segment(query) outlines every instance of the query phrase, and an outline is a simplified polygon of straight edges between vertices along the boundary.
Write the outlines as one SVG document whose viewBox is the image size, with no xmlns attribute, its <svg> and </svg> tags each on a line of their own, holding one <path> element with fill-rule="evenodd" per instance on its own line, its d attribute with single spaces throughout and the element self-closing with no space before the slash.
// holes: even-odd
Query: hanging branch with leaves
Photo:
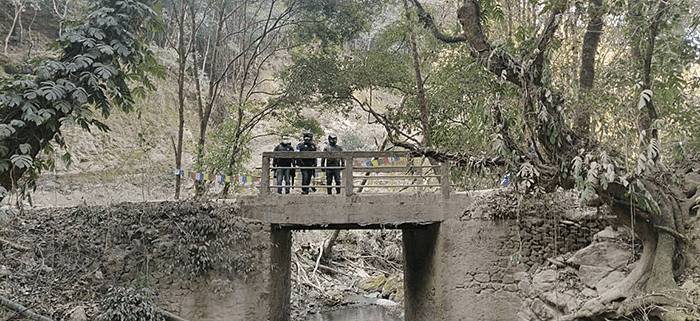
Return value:
<svg viewBox="0 0 700 321">
<path fill-rule="evenodd" d="M 148 75 L 164 76 L 164 72 L 147 46 L 148 42 L 143 36 L 146 31 L 159 31 L 161 26 L 156 14 L 146 3 L 132 0 L 106 0 L 93 2 L 90 6 L 91 12 L 82 24 L 66 31 L 53 47 L 62 51 L 59 60 L 47 60 L 35 66 L 32 74 L 18 74 L 8 78 L 0 79 L 0 199 L 17 187 L 20 179 L 27 173 L 28 186 L 32 187 L 40 170 L 53 167 L 54 159 L 43 160 L 37 157 L 40 151 L 51 152 L 52 141 L 62 147 L 66 146 L 60 130 L 65 123 L 75 123 L 89 131 L 93 126 L 106 132 L 109 127 L 93 116 L 93 112 L 99 112 L 105 119 L 115 107 L 127 112 L 133 109 L 134 97 L 154 88 Z M 66 154 L 63 161 L 70 164 L 70 155 Z M 134 89 L 131 84 L 138 84 Z"/>
</svg>

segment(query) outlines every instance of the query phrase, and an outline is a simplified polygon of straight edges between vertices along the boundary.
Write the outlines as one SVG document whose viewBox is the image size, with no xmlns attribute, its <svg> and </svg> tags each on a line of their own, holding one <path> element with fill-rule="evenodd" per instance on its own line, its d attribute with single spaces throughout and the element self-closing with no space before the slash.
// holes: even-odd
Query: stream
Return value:
<svg viewBox="0 0 700 321">
<path fill-rule="evenodd" d="M 403 321 L 403 312 L 400 317 L 397 316 L 397 309 L 403 309 L 397 305 L 397 303 L 389 300 L 355 294 L 345 297 L 345 301 L 351 304 L 340 309 L 323 312 L 309 316 L 305 321 Z"/>
<path fill-rule="evenodd" d="M 381 306 L 373 305 L 366 305 L 364 306 L 358 306 L 345 308 L 333 311 L 324 312 L 310 316 L 306 321 L 403 321 L 400 318 L 390 315 L 387 309 Z"/>
</svg>

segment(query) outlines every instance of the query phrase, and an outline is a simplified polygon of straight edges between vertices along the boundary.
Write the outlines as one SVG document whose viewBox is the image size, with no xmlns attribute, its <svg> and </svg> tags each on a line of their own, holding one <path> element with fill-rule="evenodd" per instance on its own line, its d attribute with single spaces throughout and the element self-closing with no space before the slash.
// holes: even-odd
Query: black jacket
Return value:
<svg viewBox="0 0 700 321">
<path fill-rule="evenodd" d="M 273 161 L 273 167 L 289 167 L 293 166 L 294 159 L 292 158 L 274 158 Z M 275 152 L 280 151 L 294 151 L 294 148 L 290 145 L 292 144 L 287 145 L 279 144 L 274 149 Z"/>
<path fill-rule="evenodd" d="M 342 158 L 331 158 L 325 159 L 325 157 L 322 161 L 321 165 L 325 167 L 326 166 L 331 167 L 344 166 Z M 329 151 L 333 152 L 337 151 L 338 152 L 342 151 L 342 147 L 338 145 L 330 146 L 332 145 L 328 145 L 324 147 L 323 151 Z"/>
<path fill-rule="evenodd" d="M 313 167 L 317 166 L 317 159 L 315 158 L 301 158 L 301 157 L 297 159 L 297 166 L 304 167 Z M 317 150 L 315 144 L 311 143 L 302 143 L 299 147 L 299 151 L 302 152 L 315 151 Z"/>
</svg>

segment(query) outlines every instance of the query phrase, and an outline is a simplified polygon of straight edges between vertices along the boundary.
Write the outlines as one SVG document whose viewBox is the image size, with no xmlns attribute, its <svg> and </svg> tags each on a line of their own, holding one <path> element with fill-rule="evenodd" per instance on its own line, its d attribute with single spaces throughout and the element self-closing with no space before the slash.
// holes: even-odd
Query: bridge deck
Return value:
<svg viewBox="0 0 700 321">
<path fill-rule="evenodd" d="M 448 217 L 457 217 L 462 213 L 470 202 L 469 197 L 462 193 L 455 193 L 448 198 L 438 194 L 356 194 L 351 196 L 335 195 L 278 195 L 256 196 L 239 196 L 235 201 L 241 213 L 245 217 L 265 222 L 285 229 L 367 229 L 390 228 L 414 228 L 441 222 Z"/>
</svg>

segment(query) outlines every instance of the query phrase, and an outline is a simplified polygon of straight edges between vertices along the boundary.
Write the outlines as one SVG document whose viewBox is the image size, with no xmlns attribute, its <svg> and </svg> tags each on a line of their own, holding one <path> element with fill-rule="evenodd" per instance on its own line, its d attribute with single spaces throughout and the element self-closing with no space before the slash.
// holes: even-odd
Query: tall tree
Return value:
<svg viewBox="0 0 700 321">
<path fill-rule="evenodd" d="M 133 108 L 135 94 L 142 94 L 153 87 L 149 79 L 149 72 L 162 75 L 162 68 L 158 65 L 143 36 L 145 31 L 158 29 L 160 24 L 154 11 L 145 3 L 132 0 L 123 1 L 105 0 L 92 2 L 90 7 L 92 11 L 80 25 L 65 32 L 56 44 L 62 51 L 58 60 L 47 60 L 35 66 L 33 74 L 20 74 L 0 80 L 0 199 L 18 186 L 20 179 L 28 172 L 26 177 L 31 185 L 41 169 L 52 165 L 52 159 L 47 162 L 36 157 L 41 150 L 50 150 L 52 140 L 60 146 L 64 145 L 60 127 L 67 122 L 75 122 L 87 131 L 93 126 L 108 131 L 108 126 L 93 117 L 93 110 L 101 113 L 104 117 L 108 117 L 114 106 L 128 112 Z M 132 89 L 129 84 L 142 84 Z"/>
<path fill-rule="evenodd" d="M 492 109 L 510 104 L 511 89 L 479 73 L 480 67 L 466 61 L 469 57 L 448 48 L 436 49 L 439 43 L 421 28 L 409 28 L 415 21 L 401 18 L 415 16 L 406 9 L 403 2 L 374 4 L 368 14 L 356 9 L 357 18 L 348 21 L 364 20 L 370 29 L 356 28 L 365 32 L 354 32 L 350 38 L 337 37 L 332 31 L 351 29 L 339 27 L 337 20 L 327 21 L 322 18 L 308 19 L 323 25 L 312 29 L 305 25 L 302 31 L 312 34 L 309 30 L 330 30 L 326 37 L 322 31 L 314 33 L 319 40 L 304 38 L 304 50 L 293 54 L 293 62 L 285 76 L 285 86 L 295 106 L 315 106 L 345 110 L 358 107 L 369 114 L 368 120 L 382 124 L 391 138 L 391 145 L 413 148 L 424 148 L 435 145 L 454 150 L 479 152 L 477 147 L 490 143 L 489 133 L 486 129 Z M 494 180 L 461 176 L 465 185 L 484 187 L 483 183 Z M 357 5 L 363 8 L 368 6 L 362 1 L 344 3 L 348 8 Z M 453 86 L 454 82 L 467 82 L 474 86 Z M 476 161 L 471 165 L 481 168 L 481 163 Z M 493 160 L 479 157 L 479 161 L 488 162 Z M 487 91 L 485 86 L 496 90 Z"/>
<path fill-rule="evenodd" d="M 253 137 L 252 133 L 258 124 L 279 110 L 280 94 L 273 84 L 275 70 L 271 68 L 272 62 L 283 58 L 288 46 L 288 37 L 285 32 L 294 20 L 293 12 L 297 8 L 296 1 L 285 2 L 273 0 L 227 0 L 214 2 L 215 19 L 204 23 L 212 31 L 208 35 L 202 32 L 203 41 L 195 41 L 193 49 L 195 62 L 193 68 L 197 91 L 198 101 L 199 134 L 196 159 L 197 167 L 201 170 L 221 175 L 232 176 L 242 169 L 242 161 L 249 156 L 248 144 Z M 208 80 L 204 86 L 199 85 L 199 71 L 205 73 L 203 78 Z M 222 195 L 228 194 L 232 182 L 225 182 Z M 203 184 L 197 184 L 197 195 L 205 192 Z M 211 125 L 212 133 L 206 134 Z"/>
<path fill-rule="evenodd" d="M 537 172 L 537 186 L 547 191 L 559 185 L 568 188 L 578 185 L 585 200 L 598 195 L 623 222 L 630 226 L 643 245 L 643 254 L 635 268 L 624 281 L 599 297 L 586 303 L 580 311 L 567 317 L 573 319 L 630 317 L 644 307 L 663 320 L 674 316 L 662 313 L 664 306 L 682 306 L 684 301 L 679 298 L 673 274 L 684 265 L 675 260 L 683 257 L 686 239 L 684 235 L 684 218 L 689 215 L 690 207 L 686 201 L 688 197 L 672 187 L 669 173 L 660 161 L 659 128 L 658 109 L 652 99 L 654 79 L 660 80 L 657 93 L 668 89 L 660 76 L 653 74 L 663 68 L 660 64 L 654 67 L 654 61 L 664 62 L 655 46 L 670 39 L 660 37 L 660 28 L 682 28 L 677 20 L 685 6 L 680 2 L 628 2 L 630 6 L 626 14 L 633 34 L 628 37 L 633 52 L 626 58 L 635 62 L 639 69 L 628 76 L 640 75 L 630 82 L 641 83 L 637 90 L 637 98 L 632 103 L 640 113 L 638 125 L 640 150 L 629 154 L 636 158 L 637 167 L 630 170 L 615 147 L 597 140 L 589 131 L 589 103 L 577 104 L 577 117 L 572 128 L 564 112 L 567 100 L 555 87 L 557 78 L 549 76 L 548 65 L 550 55 L 555 49 L 555 36 L 570 5 L 566 0 L 555 1 L 549 7 L 541 28 L 530 46 L 521 49 L 520 57 L 514 56 L 490 42 L 482 24 L 484 18 L 478 0 L 466 0 L 457 12 L 462 31 L 455 35 L 444 34 L 436 25 L 432 17 L 417 0 L 413 0 L 421 19 L 438 40 L 450 43 L 464 42 L 470 55 L 496 77 L 511 83 L 520 91 L 522 99 L 520 116 L 535 150 L 535 154 L 527 153 L 515 144 L 503 144 L 514 154 L 519 155 L 521 166 L 528 166 Z M 591 90 L 597 42 L 590 34 L 584 37 L 579 90 Z M 599 32 L 600 4 L 594 1 L 591 5 L 590 32 Z M 446 153 L 418 151 L 436 157 L 463 162 L 465 158 Z M 685 64 L 679 59 L 674 67 L 687 67 L 687 57 Z M 637 299 L 640 290 L 647 295 L 643 299 Z M 688 48 L 687 41 L 679 46 Z M 505 139 L 508 132 L 502 132 Z"/>
<path fill-rule="evenodd" d="M 8 45 L 10 40 L 17 28 L 19 28 L 19 40 L 21 43 L 23 36 L 24 31 L 22 27 L 22 14 L 25 10 L 26 5 L 28 0 L 14 0 L 10 3 L 12 3 L 12 7 L 14 11 L 12 22 L 7 35 L 5 39 L 4 46 L 4 53 L 7 54 Z"/>
<path fill-rule="evenodd" d="M 574 119 L 574 129 L 580 136 L 585 137 L 589 135 L 590 128 L 590 120 L 591 108 L 584 105 L 590 103 L 590 93 L 594 86 L 596 56 L 603 26 L 602 16 L 604 12 L 602 6 L 602 0 L 590 0 L 588 10 L 590 17 L 584 36 L 581 52 L 582 51 L 579 78 L 579 95 L 578 104 L 583 105 L 576 109 Z"/>
<path fill-rule="evenodd" d="M 422 145 L 426 147 L 432 147 L 431 128 L 428 112 L 423 77 L 421 71 L 420 60 L 415 37 L 413 30 L 411 15 L 409 8 L 408 0 L 403 0 L 406 20 L 406 27 L 411 55 L 413 62 L 413 67 L 415 75 L 416 93 L 416 103 L 418 106 L 420 113 L 420 119 L 422 130 Z"/>
<path fill-rule="evenodd" d="M 169 42 L 172 48 L 177 52 L 178 58 L 177 84 L 178 88 L 178 130 L 177 141 L 173 145 L 175 160 L 175 168 L 179 170 L 182 166 L 184 135 L 185 112 L 186 98 L 186 78 L 190 75 L 188 72 L 188 66 L 192 66 L 190 73 L 194 74 L 194 78 L 196 85 L 200 85 L 197 76 L 196 63 L 190 63 L 189 58 L 194 50 L 198 35 L 198 32 L 204 23 L 214 2 L 200 2 L 188 0 L 180 0 L 178 1 L 165 1 L 165 13 L 171 15 L 169 20 L 175 25 L 171 27 L 174 32 Z M 177 174 L 175 185 L 175 198 L 180 198 L 181 182 L 181 176 Z M 197 100 L 196 105 L 201 110 L 201 101 Z"/>
</svg>

